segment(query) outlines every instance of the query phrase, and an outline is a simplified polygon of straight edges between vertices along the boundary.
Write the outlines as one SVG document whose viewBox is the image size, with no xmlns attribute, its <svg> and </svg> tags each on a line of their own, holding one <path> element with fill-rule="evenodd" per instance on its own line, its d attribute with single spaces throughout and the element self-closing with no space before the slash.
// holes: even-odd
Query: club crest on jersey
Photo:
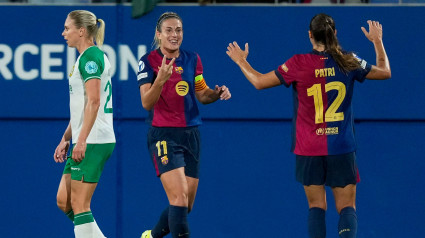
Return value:
<svg viewBox="0 0 425 238">
<path fill-rule="evenodd" d="M 161 163 L 164 165 L 167 165 L 169 161 L 167 156 L 163 156 L 161 159 Z"/>
<path fill-rule="evenodd" d="M 177 67 L 175 67 L 175 72 L 179 74 L 182 74 L 183 72 L 183 68 L 179 66 Z"/>
<path fill-rule="evenodd" d="M 289 69 L 288 68 L 286 65 L 287 64 L 283 64 L 281 67 L 284 72 L 288 72 Z"/>
<path fill-rule="evenodd" d="M 98 65 L 93 61 L 88 61 L 85 66 L 85 71 L 89 74 L 93 74 L 97 72 L 98 70 Z"/>
<path fill-rule="evenodd" d="M 185 81 L 181 81 L 177 83 L 175 87 L 176 91 L 178 95 L 183 96 L 187 95 L 189 91 L 189 86 L 187 82 Z"/>
</svg>

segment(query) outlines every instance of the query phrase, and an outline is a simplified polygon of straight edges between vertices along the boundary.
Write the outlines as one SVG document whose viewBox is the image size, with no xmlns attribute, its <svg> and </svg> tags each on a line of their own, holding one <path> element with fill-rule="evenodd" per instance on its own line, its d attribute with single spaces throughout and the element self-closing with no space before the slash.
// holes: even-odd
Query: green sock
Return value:
<svg viewBox="0 0 425 238">
<path fill-rule="evenodd" d="M 94 222 L 94 219 L 91 211 L 87 211 L 89 212 L 78 213 L 80 214 L 75 214 L 74 219 L 74 224 L 75 226 L 87 223 Z"/>
<path fill-rule="evenodd" d="M 72 221 L 74 221 L 74 214 L 72 208 L 69 212 L 65 213 L 68 218 Z"/>
</svg>

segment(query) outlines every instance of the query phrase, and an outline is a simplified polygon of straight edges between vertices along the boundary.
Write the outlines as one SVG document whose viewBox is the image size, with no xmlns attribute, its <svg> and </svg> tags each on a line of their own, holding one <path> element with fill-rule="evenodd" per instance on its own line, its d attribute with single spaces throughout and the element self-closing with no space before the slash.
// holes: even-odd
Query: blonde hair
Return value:
<svg viewBox="0 0 425 238">
<path fill-rule="evenodd" d="M 177 13 L 171 12 L 164 12 L 159 18 L 156 25 L 155 30 L 154 39 L 152 45 L 153 48 L 155 45 L 155 49 L 158 49 L 161 45 L 160 39 L 158 39 L 156 35 L 156 31 L 161 32 L 162 23 L 166 20 L 172 18 L 178 19 L 183 25 L 183 22 L 181 18 Z"/>
<path fill-rule="evenodd" d="M 92 12 L 84 10 L 76 10 L 71 12 L 67 15 L 73 20 L 74 20 L 74 24 L 78 29 L 82 27 L 86 29 L 88 34 L 88 37 L 93 37 L 95 41 L 97 46 L 101 47 L 103 45 L 105 33 L 105 23 L 102 19 L 98 19 Z M 99 23 L 99 27 L 98 25 L 97 23 Z"/>
</svg>

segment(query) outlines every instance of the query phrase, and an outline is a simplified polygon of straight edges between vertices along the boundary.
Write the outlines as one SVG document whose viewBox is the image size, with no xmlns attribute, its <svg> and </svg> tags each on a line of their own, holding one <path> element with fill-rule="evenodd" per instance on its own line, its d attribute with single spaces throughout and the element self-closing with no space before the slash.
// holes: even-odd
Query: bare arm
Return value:
<svg viewBox="0 0 425 238">
<path fill-rule="evenodd" d="M 147 83 L 140 86 L 140 91 L 142 104 L 143 108 L 147 110 L 151 110 L 159 99 L 160 97 L 163 86 L 171 76 L 173 68 L 173 64 L 175 60 L 175 58 L 173 58 L 167 66 L 166 61 L 166 56 L 164 56 L 163 59 L 162 64 L 159 68 L 158 74 L 156 79 L 153 84 Z"/>
<path fill-rule="evenodd" d="M 273 87 L 281 84 L 279 80 L 274 71 L 264 74 L 258 72 L 248 63 L 247 58 L 249 51 L 249 47 L 247 42 L 245 45 L 245 50 L 242 50 L 237 43 L 238 42 L 234 42 L 229 44 L 226 52 L 231 59 L 238 65 L 245 76 L 254 87 L 259 90 Z"/>
<path fill-rule="evenodd" d="M 100 88 L 101 80 L 95 78 L 88 80 L 85 84 L 86 91 L 87 97 L 87 102 L 85 106 L 84 113 L 83 123 L 81 129 L 77 142 L 74 148 L 73 147 L 72 159 L 77 162 L 81 162 L 84 158 L 86 149 L 86 141 L 88 137 L 96 119 L 100 104 Z"/>
<path fill-rule="evenodd" d="M 377 66 L 373 65 L 371 70 L 366 76 L 366 78 L 380 80 L 387 79 L 391 78 L 391 71 L 389 61 L 383 44 L 382 37 L 382 25 L 376 21 L 372 21 L 368 20 L 369 28 L 369 32 L 362 26 L 361 29 L 365 35 L 374 45 L 376 56 L 376 65 Z"/>
<path fill-rule="evenodd" d="M 69 123 L 67 127 L 61 140 L 55 150 L 54 157 L 55 162 L 60 163 L 64 162 L 66 160 L 66 156 L 70 145 L 70 141 L 72 137 L 72 131 L 70 123 Z"/>
<path fill-rule="evenodd" d="M 217 85 L 215 85 L 215 89 L 213 90 L 209 88 L 208 87 L 200 91 L 195 92 L 196 97 L 200 103 L 204 104 L 208 104 L 217 101 L 218 99 L 223 100 L 227 100 L 231 98 L 231 94 L 228 88 L 224 85 L 220 87 Z"/>
</svg>

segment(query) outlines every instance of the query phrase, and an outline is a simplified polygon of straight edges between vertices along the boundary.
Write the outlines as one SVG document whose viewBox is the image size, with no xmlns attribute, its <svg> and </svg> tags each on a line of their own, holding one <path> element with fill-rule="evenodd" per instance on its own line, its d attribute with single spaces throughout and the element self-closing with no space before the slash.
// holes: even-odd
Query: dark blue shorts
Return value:
<svg viewBox="0 0 425 238">
<path fill-rule="evenodd" d="M 353 184 L 360 182 L 355 152 L 350 152 L 352 153 L 338 155 L 318 156 L 304 156 L 296 155 L 296 180 L 305 185 L 325 185 L 331 187 L 345 187 L 346 185 Z"/>
<path fill-rule="evenodd" d="M 155 168 L 157 176 L 159 176 L 164 173 L 181 167 L 185 167 L 185 173 L 187 177 L 199 178 L 200 154 L 200 135 L 198 127 L 171 128 L 169 127 L 151 127 L 149 130 L 147 143 L 149 152 Z"/>
</svg>

